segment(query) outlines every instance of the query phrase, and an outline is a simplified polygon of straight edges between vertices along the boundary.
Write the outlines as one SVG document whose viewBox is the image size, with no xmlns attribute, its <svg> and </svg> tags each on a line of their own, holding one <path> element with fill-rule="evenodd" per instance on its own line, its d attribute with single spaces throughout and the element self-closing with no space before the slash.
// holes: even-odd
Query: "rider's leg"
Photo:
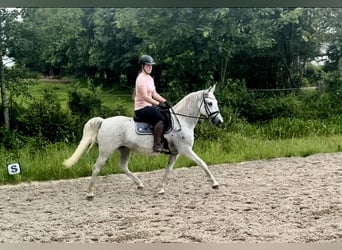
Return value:
<svg viewBox="0 0 342 250">
<path fill-rule="evenodd" d="M 163 150 L 161 142 L 161 137 L 163 133 L 164 128 L 164 124 L 163 121 L 158 121 L 154 126 L 153 133 L 154 137 L 154 141 L 153 150 L 155 152 L 163 152 Z"/>
</svg>

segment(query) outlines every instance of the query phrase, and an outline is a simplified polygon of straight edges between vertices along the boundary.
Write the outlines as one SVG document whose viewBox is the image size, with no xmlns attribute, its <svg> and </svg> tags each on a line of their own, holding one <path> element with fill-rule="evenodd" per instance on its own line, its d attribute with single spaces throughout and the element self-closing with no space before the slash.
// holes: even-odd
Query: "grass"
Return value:
<svg viewBox="0 0 342 250">
<path fill-rule="evenodd" d="M 288 139 L 269 140 L 267 139 L 246 137 L 236 133 L 233 133 L 226 136 L 225 140 L 208 144 L 204 141 L 199 140 L 194 148 L 208 164 L 231 163 L 235 163 L 244 161 L 275 158 L 279 157 L 306 156 L 317 153 L 328 153 L 340 151 L 342 150 L 342 135 L 315 137 L 294 138 Z"/>
<path fill-rule="evenodd" d="M 43 82 L 41 81 L 36 84 L 32 85 L 28 87 L 28 90 L 30 94 L 34 99 L 38 99 L 43 97 L 43 94 L 45 90 L 53 91 L 53 92 L 62 104 L 62 108 L 67 108 L 68 94 L 69 90 L 71 90 L 71 85 L 69 84 L 57 83 Z M 24 106 L 29 104 L 29 103 L 33 101 L 29 98 L 21 96 L 17 100 L 17 102 Z"/>
<path fill-rule="evenodd" d="M 251 160 L 266 159 L 281 157 L 306 156 L 316 153 L 328 153 L 342 150 L 342 135 L 338 135 L 326 137 L 314 137 L 271 140 L 245 137 L 236 133 L 232 133 L 226 135 L 222 140 L 211 142 L 199 139 L 195 142 L 194 151 L 208 164 L 234 163 Z M 29 146 L 23 148 L 18 151 L 18 159 L 14 154 L 3 149 L 0 150 L 0 162 L 1 166 L 0 173 L 0 184 L 34 181 L 39 181 L 61 179 L 68 179 L 87 176 L 91 175 L 92 167 L 97 157 L 97 149 L 95 146 L 88 154 L 84 155 L 76 165 L 70 169 L 65 169 L 62 164 L 62 161 L 70 156 L 75 149 L 76 145 L 70 145 L 63 143 L 50 144 L 42 150 L 33 152 Z M 164 168 L 167 163 L 167 156 L 163 155 L 159 156 L 147 156 L 133 153 L 129 165 L 130 169 L 134 172 L 142 172 L 151 171 Z M 119 158 L 119 154 L 117 151 L 103 168 L 100 175 L 116 174 L 121 172 L 118 167 Z M 19 160 L 21 167 L 21 174 L 16 176 L 8 176 L 6 165 L 15 162 Z M 196 164 L 187 158 L 180 156 L 174 168 L 194 166 Z"/>
<path fill-rule="evenodd" d="M 75 87 L 71 84 L 62 83 L 54 82 L 45 82 L 42 80 L 36 84 L 29 86 L 29 92 L 33 98 L 38 99 L 43 97 L 43 94 L 45 90 L 52 91 L 61 104 L 62 109 L 68 109 L 68 102 L 69 98 L 68 93 Z M 132 99 L 131 94 L 124 93 L 123 91 L 113 89 L 111 90 L 103 91 L 99 90 L 97 94 L 98 94 L 104 106 L 110 107 L 116 102 L 124 103 L 126 105 L 131 106 L 133 110 L 133 103 Z M 31 102 L 31 98 L 21 97 L 17 101 L 23 105 L 26 105 Z"/>
</svg>

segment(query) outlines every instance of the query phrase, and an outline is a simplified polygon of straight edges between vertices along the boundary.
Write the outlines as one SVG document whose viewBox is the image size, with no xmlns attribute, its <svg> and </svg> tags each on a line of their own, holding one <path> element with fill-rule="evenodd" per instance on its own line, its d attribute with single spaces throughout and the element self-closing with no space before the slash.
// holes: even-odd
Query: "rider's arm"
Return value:
<svg viewBox="0 0 342 250">
<path fill-rule="evenodd" d="M 158 105 L 160 102 L 164 102 L 167 100 L 164 98 L 155 91 L 154 91 L 152 95 L 154 97 L 152 98 L 156 100 L 159 102 Z"/>
</svg>

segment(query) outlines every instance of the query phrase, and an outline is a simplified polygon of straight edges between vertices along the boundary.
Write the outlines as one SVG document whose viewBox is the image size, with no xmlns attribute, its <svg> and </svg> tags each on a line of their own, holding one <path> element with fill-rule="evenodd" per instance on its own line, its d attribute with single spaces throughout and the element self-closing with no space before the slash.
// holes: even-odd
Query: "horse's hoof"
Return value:
<svg viewBox="0 0 342 250">
<path fill-rule="evenodd" d="M 219 188 L 219 184 L 216 184 L 212 186 L 213 189 L 218 190 Z"/>
<path fill-rule="evenodd" d="M 165 194 L 165 190 L 163 189 L 162 189 L 157 193 L 160 195 L 164 195 Z"/>
<path fill-rule="evenodd" d="M 144 186 L 138 186 L 138 188 L 137 186 L 138 190 L 143 190 L 144 188 Z"/>
<path fill-rule="evenodd" d="M 87 194 L 86 199 L 90 201 L 94 199 L 94 194 Z"/>
</svg>

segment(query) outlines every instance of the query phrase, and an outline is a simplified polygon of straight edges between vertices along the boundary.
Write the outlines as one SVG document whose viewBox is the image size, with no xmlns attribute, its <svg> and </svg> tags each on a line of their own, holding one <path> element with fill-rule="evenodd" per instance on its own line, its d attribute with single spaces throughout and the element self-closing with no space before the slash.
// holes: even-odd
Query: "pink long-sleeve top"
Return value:
<svg viewBox="0 0 342 250">
<path fill-rule="evenodd" d="M 141 90 L 142 88 L 146 88 L 147 95 L 151 98 L 153 97 L 153 94 L 156 90 L 153 78 L 149 75 L 142 73 L 140 73 L 137 78 L 136 81 L 135 91 L 134 106 L 134 110 L 138 110 L 143 108 L 147 106 L 151 106 L 152 104 L 144 100 L 143 96 L 141 95 L 142 91 Z"/>
</svg>

